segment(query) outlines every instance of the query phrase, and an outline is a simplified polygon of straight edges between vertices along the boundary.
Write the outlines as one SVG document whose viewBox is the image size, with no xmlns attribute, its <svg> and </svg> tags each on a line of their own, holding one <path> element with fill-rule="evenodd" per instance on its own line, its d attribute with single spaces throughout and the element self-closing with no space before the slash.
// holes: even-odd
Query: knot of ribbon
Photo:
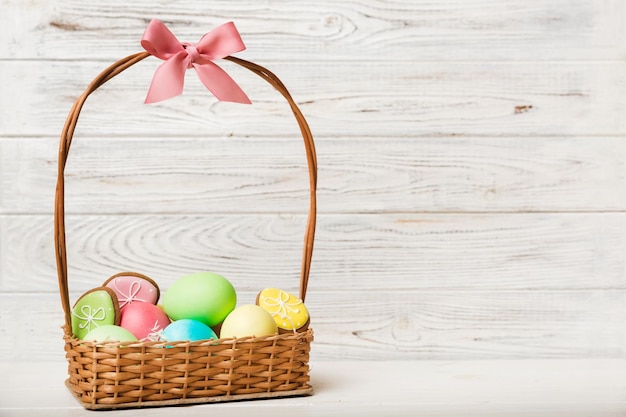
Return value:
<svg viewBox="0 0 626 417">
<path fill-rule="evenodd" d="M 233 22 L 229 22 L 220 26 L 205 34 L 197 44 L 186 42 L 180 42 L 175 36 L 161 21 L 154 19 L 149 24 L 141 40 L 142 47 L 150 54 L 165 61 L 155 71 L 145 102 L 152 103 L 164 100 L 181 94 L 183 90 L 185 72 L 189 68 L 194 68 L 201 81 L 210 92 L 219 100 L 250 104 L 249 98 L 237 84 L 226 72 L 212 61 L 224 58 L 234 53 L 244 50 L 245 46 Z"/>
</svg>

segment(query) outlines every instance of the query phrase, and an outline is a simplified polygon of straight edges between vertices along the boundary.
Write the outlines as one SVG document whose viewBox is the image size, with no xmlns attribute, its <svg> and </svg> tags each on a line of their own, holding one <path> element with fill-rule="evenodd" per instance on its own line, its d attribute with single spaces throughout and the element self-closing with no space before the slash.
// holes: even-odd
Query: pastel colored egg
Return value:
<svg viewBox="0 0 626 417">
<path fill-rule="evenodd" d="M 171 342 L 176 341 L 195 341 L 212 339 L 217 340 L 217 336 L 210 327 L 199 321 L 190 319 L 182 319 L 173 322 L 162 331 L 160 336 L 160 340 Z"/>
<path fill-rule="evenodd" d="M 72 308 L 71 317 L 71 322 L 72 332 L 76 338 L 81 339 L 95 328 L 105 325 L 115 325 L 119 324 L 119 305 L 115 293 L 107 287 L 98 287 L 87 292 L 81 296 Z"/>
<path fill-rule="evenodd" d="M 120 326 L 128 330 L 138 339 L 142 341 L 158 341 L 161 331 L 167 327 L 171 322 L 167 315 L 156 305 L 143 302 L 134 302 L 125 306 L 121 311 Z"/>
<path fill-rule="evenodd" d="M 160 291 L 158 286 L 155 281 L 145 275 L 133 272 L 122 272 L 111 277 L 104 282 L 103 286 L 110 288 L 115 292 L 121 309 L 136 301 L 156 304 L 160 295 Z"/>
<path fill-rule="evenodd" d="M 227 316 L 222 325 L 220 335 L 221 338 L 243 337 L 250 336 L 260 337 L 260 336 L 276 334 L 278 330 L 275 320 L 267 311 L 256 305 L 251 304 L 238 307 Z"/>
<path fill-rule="evenodd" d="M 232 284 L 225 278 L 218 274 L 210 272 L 199 272 L 180 278 L 169 287 L 163 297 L 163 305 L 165 313 L 173 320 L 190 319 L 197 320 L 209 326 L 214 326 L 220 323 L 236 307 L 236 293 Z"/>
<path fill-rule="evenodd" d="M 257 298 L 257 304 L 271 314 L 277 324 L 279 331 L 291 332 L 303 329 L 309 326 L 309 312 L 302 300 L 293 294 L 276 288 L 266 288 L 260 292 Z"/>
<path fill-rule="evenodd" d="M 109 341 L 118 341 L 122 342 L 129 341 L 137 341 L 137 338 L 129 331 L 119 326 L 115 325 L 103 325 L 93 329 L 88 333 L 85 336 L 83 340 L 90 341 L 102 342 Z"/>
</svg>

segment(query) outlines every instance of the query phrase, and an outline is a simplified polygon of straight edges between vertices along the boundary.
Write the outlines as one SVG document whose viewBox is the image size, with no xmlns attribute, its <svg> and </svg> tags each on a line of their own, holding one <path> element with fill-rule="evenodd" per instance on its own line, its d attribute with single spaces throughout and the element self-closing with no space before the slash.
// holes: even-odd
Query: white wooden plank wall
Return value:
<svg viewBox="0 0 626 417">
<path fill-rule="evenodd" d="M 471 0 L 250 1 L 0 0 L 0 348 L 3 359 L 50 359 L 62 357 L 61 314 L 53 252 L 52 219 L 58 135 L 73 100 L 99 71 L 118 58 L 141 50 L 138 42 L 150 18 L 163 19 L 180 39 L 195 42 L 206 30 L 234 19 L 249 49 L 238 55 L 269 67 L 282 78 L 310 121 L 319 153 L 319 225 L 308 297 L 316 335 L 314 358 L 409 359 L 624 357 L 626 346 L 626 3 L 614 0 Z M 153 276 L 165 289 L 176 278 L 197 270 L 216 270 L 232 280 L 246 303 L 265 285 L 296 290 L 307 201 L 307 177 L 303 147 L 285 102 L 260 79 L 228 63 L 223 65 L 252 97 L 253 107 L 215 101 L 190 73 L 183 96 L 151 106 L 141 104 L 158 59 L 152 58 L 122 74 L 90 98 L 80 122 L 66 173 L 70 278 L 73 298 L 120 270 L 135 270 Z"/>
</svg>

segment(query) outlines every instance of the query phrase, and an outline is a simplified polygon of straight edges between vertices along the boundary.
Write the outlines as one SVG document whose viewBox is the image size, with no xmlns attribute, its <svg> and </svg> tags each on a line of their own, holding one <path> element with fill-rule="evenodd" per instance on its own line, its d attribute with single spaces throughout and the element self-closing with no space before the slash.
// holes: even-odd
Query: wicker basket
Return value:
<svg viewBox="0 0 626 417">
<path fill-rule="evenodd" d="M 69 113 L 61 135 L 58 163 L 58 177 L 54 215 L 56 257 L 61 301 L 65 316 L 64 338 L 69 377 L 65 384 L 86 409 L 111 409 L 206 403 L 249 399 L 281 397 L 311 394 L 313 389 L 309 384 L 309 354 L 313 333 L 311 329 L 299 332 L 254 338 L 222 339 L 217 341 L 179 342 L 156 342 L 98 343 L 79 340 L 72 334 L 66 248 L 64 199 L 64 172 L 72 139 L 80 112 L 88 96 L 113 77 L 149 56 L 145 51 L 119 60 L 99 74 L 76 101 Z M 313 139 L 305 118 L 280 80 L 268 70 L 251 62 L 229 56 L 225 58 L 257 74 L 278 90 L 288 102 L 301 130 L 307 156 L 310 186 L 310 208 L 305 232 L 300 281 L 300 298 L 305 300 L 315 232 L 317 164 Z"/>
</svg>

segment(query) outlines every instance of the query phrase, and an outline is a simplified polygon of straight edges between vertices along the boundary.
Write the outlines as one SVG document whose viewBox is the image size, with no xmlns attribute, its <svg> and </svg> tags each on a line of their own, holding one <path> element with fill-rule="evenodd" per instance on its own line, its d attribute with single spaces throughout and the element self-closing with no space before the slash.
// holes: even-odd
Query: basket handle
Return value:
<svg viewBox="0 0 626 417">
<path fill-rule="evenodd" d="M 114 63 L 99 74 L 75 101 L 68 115 L 61 134 L 58 158 L 58 174 L 55 199 L 54 216 L 54 233 L 58 280 L 62 306 L 64 310 L 66 326 L 71 326 L 71 315 L 69 295 L 65 229 L 64 189 L 65 185 L 64 172 L 73 136 L 81 110 L 88 96 L 108 81 L 131 66 L 150 56 L 149 52 L 141 52 L 126 57 Z M 308 123 L 286 88 L 276 75 L 260 65 L 235 57 L 228 56 L 224 58 L 249 70 L 258 75 L 279 91 L 289 104 L 299 126 L 304 142 L 306 153 L 309 173 L 310 203 L 307 223 L 305 231 L 300 280 L 299 297 L 304 300 L 306 295 L 314 242 L 316 218 L 317 163 L 314 142 Z"/>
</svg>

